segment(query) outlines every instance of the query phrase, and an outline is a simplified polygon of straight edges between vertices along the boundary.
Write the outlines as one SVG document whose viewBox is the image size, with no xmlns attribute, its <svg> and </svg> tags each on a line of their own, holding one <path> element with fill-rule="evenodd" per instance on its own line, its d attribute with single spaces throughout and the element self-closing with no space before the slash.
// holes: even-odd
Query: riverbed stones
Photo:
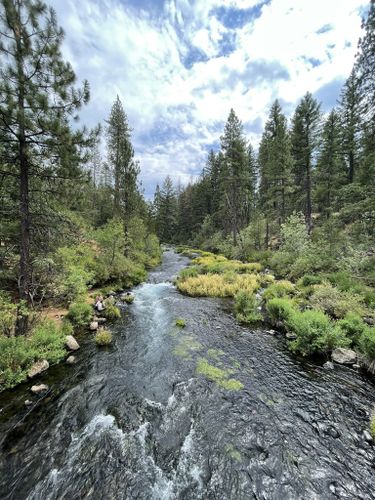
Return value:
<svg viewBox="0 0 375 500">
<path fill-rule="evenodd" d="M 78 343 L 75 338 L 71 335 L 67 335 L 69 336 L 66 336 L 66 343 L 65 341 L 66 347 L 70 350 L 75 351 L 79 349 L 80 347 Z"/>
<path fill-rule="evenodd" d="M 334 370 L 334 364 L 330 361 L 328 361 L 323 364 L 323 368 L 327 370 Z"/>
<path fill-rule="evenodd" d="M 348 365 L 352 365 L 356 363 L 357 357 L 356 352 L 352 350 L 343 348 L 338 348 L 334 350 L 333 351 L 331 357 L 334 362 L 341 364 Z"/>
<path fill-rule="evenodd" d="M 33 385 L 30 390 L 35 394 L 37 394 L 48 391 L 49 388 L 48 385 L 44 384 L 40 384 L 38 385 Z"/>
<path fill-rule="evenodd" d="M 66 360 L 66 362 L 68 365 L 72 365 L 78 362 L 77 361 L 77 360 L 75 356 L 74 355 L 70 355 Z"/>
<path fill-rule="evenodd" d="M 90 330 L 93 331 L 97 330 L 99 326 L 99 325 L 98 321 L 92 321 L 89 326 Z"/>
<path fill-rule="evenodd" d="M 40 374 L 49 368 L 49 363 L 46 359 L 41 361 L 35 362 L 31 367 L 28 372 L 28 378 L 32 378 Z"/>
<path fill-rule="evenodd" d="M 106 322 L 108 320 L 104 317 L 102 317 L 94 316 L 93 321 L 97 322 L 98 324 L 102 324 Z"/>
</svg>

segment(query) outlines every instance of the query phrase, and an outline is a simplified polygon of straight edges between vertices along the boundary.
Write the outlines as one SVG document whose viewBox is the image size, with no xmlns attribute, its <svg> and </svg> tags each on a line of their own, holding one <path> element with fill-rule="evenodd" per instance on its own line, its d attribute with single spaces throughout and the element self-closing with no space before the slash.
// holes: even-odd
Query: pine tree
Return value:
<svg viewBox="0 0 375 500">
<path fill-rule="evenodd" d="M 32 278 L 33 274 L 31 250 L 32 236 L 32 212 L 30 206 L 32 199 L 30 186 L 36 179 L 53 179 L 69 176 L 69 155 L 77 153 L 77 146 L 83 144 L 84 137 L 82 132 L 71 133 L 67 117 L 76 117 L 76 112 L 89 98 L 89 89 L 86 81 L 79 90 L 74 88 L 75 75 L 69 63 L 63 61 L 60 49 L 64 34 L 57 24 L 54 11 L 39 0 L 0 0 L 0 57 L 8 62 L 0 67 L 0 134 L 4 137 L 7 133 L 7 149 L 12 157 L 12 175 L 17 175 L 19 186 L 20 253 L 19 286 L 19 297 L 29 305 L 32 301 Z M 20 316 L 16 333 L 26 333 L 27 319 Z"/>
<path fill-rule="evenodd" d="M 129 223 L 130 219 L 135 212 L 139 201 L 139 194 L 137 181 L 140 170 L 139 165 L 134 159 L 134 150 L 131 143 L 131 130 L 129 126 L 127 116 L 124 110 L 118 95 L 113 105 L 107 123 L 107 146 L 109 162 L 112 168 L 114 179 L 114 195 L 113 208 L 114 216 L 121 217 L 124 223 L 125 243 L 125 255 L 128 251 L 128 241 Z"/>
<path fill-rule="evenodd" d="M 178 209 L 176 192 L 171 179 L 168 175 L 164 181 L 162 187 L 157 194 L 155 192 L 155 200 L 157 208 L 157 225 L 158 235 L 162 242 L 170 243 L 176 240 L 177 209 Z"/>
<path fill-rule="evenodd" d="M 357 169 L 359 158 L 359 142 L 360 120 L 360 97 L 358 81 L 354 69 L 342 89 L 340 101 L 341 133 L 342 149 L 347 163 L 347 178 L 349 183 L 353 182 L 357 173 Z"/>
<path fill-rule="evenodd" d="M 294 173 L 296 190 L 295 193 L 295 209 L 303 211 L 305 216 L 307 227 L 310 234 L 312 228 L 312 191 L 313 187 L 312 176 L 314 165 L 314 157 L 318 144 L 320 120 L 320 105 L 313 97 L 311 93 L 307 92 L 297 107 L 292 120 L 292 152 L 294 163 Z"/>
<path fill-rule="evenodd" d="M 227 224 L 226 231 L 231 231 L 233 238 L 233 244 L 237 246 L 237 237 L 239 232 L 246 224 L 246 204 L 249 197 L 249 192 L 250 178 L 248 166 L 248 158 L 246 141 L 243 134 L 243 127 L 241 122 L 236 115 L 233 109 L 231 109 L 221 140 L 221 146 L 223 157 L 221 172 L 221 187 L 223 195 L 222 204 Z"/>
<path fill-rule="evenodd" d="M 291 148 L 286 119 L 277 100 L 271 108 L 268 120 L 266 124 L 259 150 L 259 160 L 261 176 L 260 192 L 261 196 L 261 204 L 267 221 L 266 242 L 266 246 L 268 246 L 269 234 L 269 225 L 272 221 L 276 221 L 279 229 L 289 213 L 288 198 L 291 191 L 291 171 L 292 165 Z"/>
<path fill-rule="evenodd" d="M 334 108 L 328 116 L 324 124 L 322 136 L 322 145 L 317 164 L 315 180 L 315 196 L 319 212 L 324 213 L 329 216 L 333 209 L 338 191 L 345 181 L 345 169 L 340 141 L 340 117 Z"/>
</svg>

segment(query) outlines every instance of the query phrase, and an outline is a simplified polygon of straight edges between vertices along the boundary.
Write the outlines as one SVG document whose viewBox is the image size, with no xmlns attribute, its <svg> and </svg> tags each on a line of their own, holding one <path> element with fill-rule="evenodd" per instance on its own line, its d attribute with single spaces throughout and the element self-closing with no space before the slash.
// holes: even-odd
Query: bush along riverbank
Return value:
<svg viewBox="0 0 375 500">
<path fill-rule="evenodd" d="M 11 294 L 0 293 L 0 391 L 11 388 L 29 378 L 33 378 L 45 371 L 48 367 L 65 359 L 71 352 L 79 347 L 73 335 L 99 331 L 105 322 L 113 321 L 120 317 L 120 310 L 117 306 L 115 296 L 124 304 L 131 304 L 134 296 L 125 291 L 145 280 L 147 276 L 147 269 L 157 265 L 161 259 L 161 250 L 157 238 L 144 232 L 140 235 L 142 221 L 137 221 L 137 247 L 131 247 L 128 256 L 124 257 L 124 241 L 121 237 L 123 229 L 120 221 L 114 219 L 98 230 L 87 230 L 77 240 L 74 246 L 60 247 L 50 258 L 50 271 L 44 280 L 49 291 L 39 307 L 28 308 L 23 304 L 12 300 Z M 16 325 L 21 313 L 27 316 L 29 327 L 27 335 L 16 336 Z M 97 294 L 105 297 L 105 308 L 100 314 L 94 311 L 94 298 Z"/>
<path fill-rule="evenodd" d="M 177 251 L 193 258 L 190 266 L 182 270 L 176 282 L 179 291 L 190 296 L 206 296 L 232 299 L 235 315 L 238 321 L 251 327 L 262 328 L 272 327 L 285 336 L 288 347 L 293 353 L 305 357 L 313 357 L 322 361 L 327 369 L 335 368 L 331 361 L 358 369 L 362 368 L 373 374 L 375 373 L 375 328 L 373 324 L 375 314 L 373 303 L 366 300 L 372 289 L 357 285 L 357 293 L 351 292 L 337 284 L 345 277 L 339 273 L 325 276 L 315 275 L 304 275 L 295 282 L 285 279 L 276 279 L 275 275 L 258 263 L 245 263 L 208 252 L 179 247 Z M 371 430 L 375 440 L 375 417 L 372 418 Z M 274 335 L 274 330 L 269 331 Z"/>
</svg>

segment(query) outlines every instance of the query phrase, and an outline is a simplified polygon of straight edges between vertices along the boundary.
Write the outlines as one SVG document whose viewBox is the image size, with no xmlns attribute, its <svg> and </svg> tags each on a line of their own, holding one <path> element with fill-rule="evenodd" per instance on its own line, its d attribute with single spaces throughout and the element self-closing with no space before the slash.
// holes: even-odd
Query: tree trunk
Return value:
<svg viewBox="0 0 375 500">
<path fill-rule="evenodd" d="M 31 280 L 32 270 L 30 252 L 30 224 L 29 201 L 29 177 L 26 139 L 25 128 L 25 78 L 23 64 L 23 51 L 21 33 L 21 26 L 17 26 L 14 31 L 16 42 L 17 64 L 18 92 L 18 121 L 19 125 L 18 134 L 18 150 L 20 193 L 20 223 L 21 227 L 20 238 L 20 265 L 19 288 L 19 298 L 30 305 L 31 301 Z M 21 314 L 21 306 L 18 310 L 16 326 L 16 335 L 25 335 L 28 325 L 28 317 Z M 18 4 L 18 13 L 19 17 L 18 22 L 21 23 L 20 4 Z"/>
<path fill-rule="evenodd" d="M 311 190 L 311 176 L 310 157 L 308 157 L 307 160 L 306 182 L 306 220 L 308 232 L 308 234 L 310 234 L 312 229 L 312 211 Z"/>
<path fill-rule="evenodd" d="M 349 153 L 349 166 L 348 179 L 349 183 L 353 183 L 354 177 L 354 155 L 352 149 Z"/>
</svg>

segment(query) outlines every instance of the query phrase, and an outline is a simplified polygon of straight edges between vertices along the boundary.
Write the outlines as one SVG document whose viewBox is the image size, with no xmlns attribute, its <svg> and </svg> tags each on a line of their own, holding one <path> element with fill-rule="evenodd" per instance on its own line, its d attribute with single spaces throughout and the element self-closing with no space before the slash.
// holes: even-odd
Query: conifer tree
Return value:
<svg viewBox="0 0 375 500">
<path fill-rule="evenodd" d="M 222 202 L 227 224 L 226 230 L 231 232 L 233 237 L 233 244 L 237 246 L 237 238 L 239 231 L 246 225 L 246 204 L 249 197 L 249 192 L 250 178 L 248 166 L 248 162 L 247 147 L 243 132 L 243 127 L 241 122 L 236 115 L 233 109 L 231 109 L 221 140 L 221 146 L 223 157 L 221 173 L 221 184 L 223 196 Z"/>
<path fill-rule="evenodd" d="M 162 186 L 157 195 L 155 193 L 155 200 L 157 207 L 157 225 L 158 235 L 162 242 L 168 243 L 173 242 L 176 238 L 177 209 L 178 210 L 176 193 L 171 179 L 168 175 L 164 181 Z"/>
<path fill-rule="evenodd" d="M 0 70 L 0 135 L 6 138 L 7 151 L 11 159 L 12 170 L 9 174 L 17 177 L 19 190 L 20 252 L 19 287 L 19 297 L 27 303 L 31 305 L 33 292 L 32 287 L 33 271 L 31 250 L 32 238 L 32 202 L 31 185 L 39 179 L 54 179 L 71 176 L 75 173 L 69 171 L 69 156 L 78 154 L 78 147 L 84 143 L 84 133 L 79 131 L 73 133 L 69 126 L 68 117 L 76 117 L 76 112 L 89 98 L 89 87 L 86 81 L 81 89 L 75 89 L 75 75 L 69 63 L 63 61 L 60 49 L 64 34 L 57 24 L 54 11 L 39 0 L 0 0 L 0 56 L 2 63 Z M 22 334 L 27 330 L 27 318 L 19 316 L 17 333 Z"/>
<path fill-rule="evenodd" d="M 313 183 L 312 176 L 314 165 L 314 159 L 318 144 L 320 120 L 320 105 L 313 97 L 311 93 L 307 92 L 297 107 L 292 120 L 292 153 L 294 162 L 295 202 L 295 208 L 302 211 L 304 213 L 309 234 L 312 229 L 312 197 Z"/>
<path fill-rule="evenodd" d="M 134 150 L 131 143 L 131 130 L 129 126 L 128 119 L 118 95 L 113 105 L 107 123 L 107 146 L 109 163 L 111 165 L 114 178 L 114 193 L 113 210 L 114 216 L 121 217 L 124 223 L 125 243 L 125 254 L 127 253 L 129 244 L 128 240 L 129 224 L 131 216 L 135 213 L 139 199 L 139 194 L 137 182 L 140 169 L 138 164 L 134 159 Z"/>
<path fill-rule="evenodd" d="M 345 169 L 340 140 L 340 119 L 338 114 L 334 108 L 328 116 L 324 124 L 322 136 L 322 145 L 317 164 L 315 186 L 315 196 L 319 213 L 325 213 L 328 217 L 334 207 L 336 198 L 338 191 L 345 181 Z"/>
<path fill-rule="evenodd" d="M 357 173 L 357 169 L 359 158 L 359 143 L 360 121 L 360 97 L 358 81 L 354 69 L 353 69 L 342 90 L 340 98 L 340 102 L 341 134 L 342 149 L 345 156 L 347 167 L 347 178 L 349 183 L 353 182 Z"/>
</svg>

